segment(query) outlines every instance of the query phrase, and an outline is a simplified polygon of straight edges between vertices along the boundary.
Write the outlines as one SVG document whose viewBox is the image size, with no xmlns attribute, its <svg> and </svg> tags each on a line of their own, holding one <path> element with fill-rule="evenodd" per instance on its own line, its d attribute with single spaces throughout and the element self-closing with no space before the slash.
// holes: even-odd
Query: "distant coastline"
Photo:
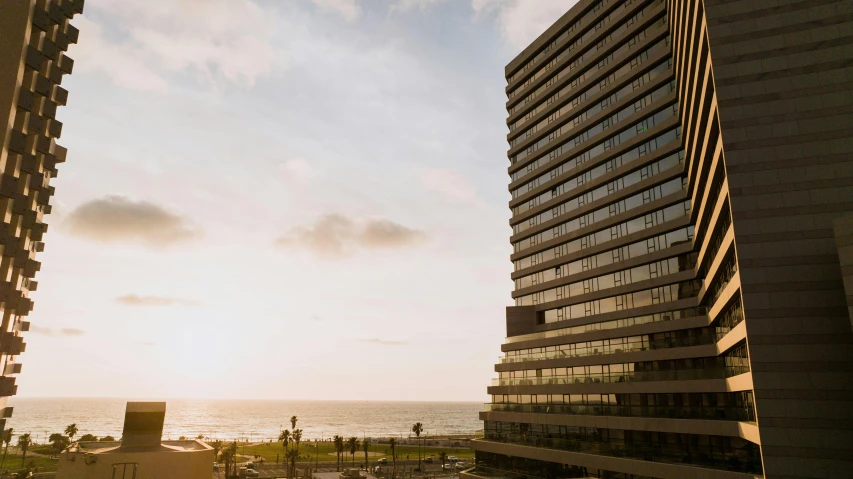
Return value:
<svg viewBox="0 0 853 479">
<path fill-rule="evenodd" d="M 478 414 L 483 408 L 483 402 L 464 402 L 341 400 L 198 399 L 165 399 L 167 405 L 164 438 L 194 437 L 201 436 L 212 439 L 260 442 L 275 440 L 280 430 L 287 427 L 290 416 L 297 415 L 306 440 L 326 439 L 334 435 L 406 438 L 410 436 L 411 425 L 416 422 L 424 423 L 424 435 L 436 437 L 455 436 L 474 436 L 482 427 Z M 107 398 L 15 397 L 8 401 L 15 411 L 6 426 L 14 428 L 16 434 L 27 432 L 38 442 L 71 423 L 76 423 L 81 434 L 120 436 L 125 403 L 136 398 Z"/>
</svg>

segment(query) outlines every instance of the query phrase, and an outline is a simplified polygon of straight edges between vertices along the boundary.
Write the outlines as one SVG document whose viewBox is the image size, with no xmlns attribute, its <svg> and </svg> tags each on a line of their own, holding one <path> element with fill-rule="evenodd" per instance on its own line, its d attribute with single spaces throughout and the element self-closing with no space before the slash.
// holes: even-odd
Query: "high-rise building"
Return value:
<svg viewBox="0 0 853 479">
<path fill-rule="evenodd" d="M 26 318 L 34 306 L 27 293 L 36 289 L 35 276 L 41 265 L 35 258 L 36 253 L 43 250 L 42 240 L 47 228 L 42 218 L 51 211 L 50 198 L 54 192 L 49 180 L 56 176 L 58 164 L 66 160 L 66 149 L 55 143 L 62 130 L 62 123 L 56 119 L 57 107 L 66 104 L 68 92 L 60 86 L 63 76 L 72 72 L 73 61 L 63 53 L 78 39 L 78 30 L 68 22 L 76 14 L 82 12 L 84 0 L 0 0 L 0 210 L 3 216 L 0 225 L 0 304 L 0 357 L 2 364 L 0 377 L 0 431 L 5 427 L 5 421 L 11 414 L 11 408 L 6 406 L 8 397 L 17 394 L 14 375 L 22 370 L 17 358 L 25 350 L 22 334 L 30 328 Z"/>
<path fill-rule="evenodd" d="M 843 278 L 853 285 L 853 222 L 842 218 L 853 210 L 853 2 L 840 0 L 581 0 L 506 67 L 514 300 L 506 315 L 507 335 L 484 413 L 484 438 L 473 442 L 477 466 L 467 476 L 535 478 L 853 478 L 853 336 Z"/>
</svg>

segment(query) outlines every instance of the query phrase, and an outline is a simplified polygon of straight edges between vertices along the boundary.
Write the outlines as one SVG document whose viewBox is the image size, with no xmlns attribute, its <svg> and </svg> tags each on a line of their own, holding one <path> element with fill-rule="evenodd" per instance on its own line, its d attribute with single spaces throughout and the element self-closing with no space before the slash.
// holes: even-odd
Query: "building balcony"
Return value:
<svg viewBox="0 0 853 479">
<path fill-rule="evenodd" d="M 9 332 L 2 332 L 0 335 L 0 353 L 15 356 L 19 355 L 25 351 L 25 344 L 22 337 Z"/>
<path fill-rule="evenodd" d="M 14 396 L 17 391 L 17 386 L 15 383 L 15 378 L 13 377 L 2 376 L 0 379 L 0 396 L 5 397 Z"/>
<path fill-rule="evenodd" d="M 545 414 L 630 417 L 685 419 L 716 420 L 751 422 L 755 421 L 754 411 L 746 407 L 680 406 L 636 406 L 616 405 L 546 404 L 489 403 L 485 403 L 483 412 L 501 412 Z"/>
<path fill-rule="evenodd" d="M 566 350 L 551 351 L 518 355 L 507 355 L 499 358 L 501 364 L 557 359 L 566 359 L 571 358 L 636 352 L 711 344 L 718 339 L 715 335 L 705 335 L 685 338 L 675 338 L 649 342 L 648 340 L 625 344 L 611 345 L 604 344 L 593 347 L 576 348 L 570 351 Z"/>
<path fill-rule="evenodd" d="M 626 372 L 616 375 L 591 375 L 579 377 L 562 376 L 515 378 L 493 378 L 491 386 L 528 386 L 615 383 L 654 381 L 680 381 L 687 380 L 720 379 L 735 375 L 735 371 L 729 371 L 730 368 L 712 368 L 708 369 L 695 369 L 660 371 L 636 371 Z"/>
</svg>

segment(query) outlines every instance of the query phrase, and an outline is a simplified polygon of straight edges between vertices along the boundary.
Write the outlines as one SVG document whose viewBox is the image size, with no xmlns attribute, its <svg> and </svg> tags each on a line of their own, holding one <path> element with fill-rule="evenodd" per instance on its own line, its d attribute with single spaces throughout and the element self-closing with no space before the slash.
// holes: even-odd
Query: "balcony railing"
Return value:
<svg viewBox="0 0 853 479">
<path fill-rule="evenodd" d="M 688 448 L 681 448 L 674 444 L 618 444 L 581 438 L 576 439 L 553 437 L 546 437 L 530 434 L 510 434 L 487 431 L 485 440 L 543 448 L 610 456 L 632 458 L 648 461 L 680 464 L 751 473 L 761 473 L 762 467 L 757 445 L 744 441 L 745 445 L 739 449 L 707 445 L 692 445 Z"/>
<path fill-rule="evenodd" d="M 650 381 L 675 381 L 707 379 L 723 379 L 738 373 L 733 370 L 728 372 L 728 368 L 711 368 L 709 369 L 694 369 L 659 371 L 636 371 L 623 373 L 616 375 L 593 375 L 578 377 L 561 376 L 517 378 L 493 378 L 491 386 L 524 386 L 557 385 L 639 382 Z"/>
<path fill-rule="evenodd" d="M 724 420 L 735 421 L 754 422 L 755 418 L 747 407 L 675 406 L 628 406 L 624 405 L 542 404 L 491 403 L 485 403 L 485 412 L 504 412 L 546 414 L 640 417 L 683 419 Z"/>
<path fill-rule="evenodd" d="M 669 338 L 657 341 L 645 341 L 625 344 L 607 345 L 600 345 L 592 347 L 577 348 L 571 351 L 563 350 L 524 354 L 500 357 L 501 364 L 553 359 L 562 359 L 600 355 L 634 352 L 711 344 L 717 339 L 714 335 L 702 335 L 685 338 Z"/>
<path fill-rule="evenodd" d="M 667 321 L 692 317 L 697 317 L 707 315 L 707 307 L 701 306 L 695 308 L 691 308 L 663 313 L 658 313 L 641 316 L 568 327 L 557 329 L 515 336 L 507 337 L 505 343 L 509 344 L 517 342 L 538 339 L 554 338 L 594 331 L 615 329 L 638 325 L 663 321 Z"/>
</svg>

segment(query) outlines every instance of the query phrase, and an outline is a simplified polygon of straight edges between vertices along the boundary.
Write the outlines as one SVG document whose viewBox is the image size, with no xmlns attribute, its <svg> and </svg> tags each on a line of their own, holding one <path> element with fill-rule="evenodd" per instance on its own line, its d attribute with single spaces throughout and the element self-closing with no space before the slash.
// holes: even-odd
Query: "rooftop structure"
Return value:
<svg viewBox="0 0 853 479">
<path fill-rule="evenodd" d="M 214 449 L 200 440 L 161 441 L 166 404 L 159 402 L 128 402 L 125 418 L 122 440 L 114 442 L 77 442 L 61 454 L 58 467 L 57 479 L 153 479 L 170 478 L 193 479 L 210 479 L 213 473 Z"/>
</svg>

